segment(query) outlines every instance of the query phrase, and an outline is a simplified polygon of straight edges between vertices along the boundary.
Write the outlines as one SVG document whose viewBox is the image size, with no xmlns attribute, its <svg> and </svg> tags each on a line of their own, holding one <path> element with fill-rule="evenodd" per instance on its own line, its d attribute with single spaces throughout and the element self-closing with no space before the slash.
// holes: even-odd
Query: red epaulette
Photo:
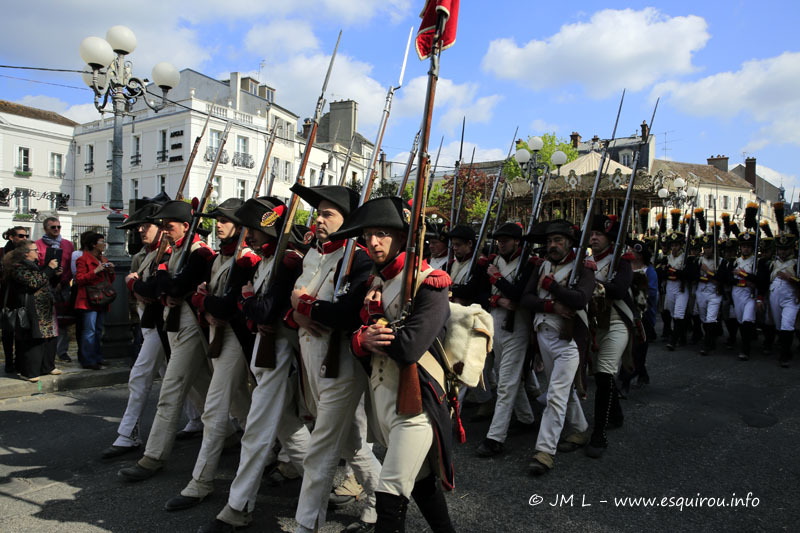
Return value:
<svg viewBox="0 0 800 533">
<path fill-rule="evenodd" d="M 538 266 L 542 264 L 545 260 L 538 256 L 531 256 L 528 261 L 530 263 L 534 265 L 534 266 Z"/>
<path fill-rule="evenodd" d="M 425 279 L 423 283 L 424 284 L 437 289 L 441 289 L 446 288 L 452 285 L 452 281 L 449 275 L 445 271 L 441 270 L 433 270 Z"/>
<path fill-rule="evenodd" d="M 585 259 L 584 262 L 584 267 L 590 270 L 595 271 L 597 270 L 597 266 L 594 260 L 590 259 Z"/>
<path fill-rule="evenodd" d="M 635 258 L 634 254 L 630 252 L 625 252 L 620 258 L 628 261 L 633 261 Z"/>
<path fill-rule="evenodd" d="M 215 256 L 214 251 L 204 243 L 201 243 L 201 246 L 193 252 L 198 254 L 201 257 L 205 258 L 209 262 L 213 260 Z"/>
<path fill-rule="evenodd" d="M 168 266 L 166 262 L 159 264 L 157 268 L 158 271 L 162 271 L 167 272 L 168 270 Z"/>
<path fill-rule="evenodd" d="M 239 258 L 236 263 L 238 267 L 243 268 L 251 268 L 257 265 L 261 258 L 256 254 L 251 252 L 247 252 Z"/>
<path fill-rule="evenodd" d="M 296 252 L 292 251 L 291 253 L 287 252 L 284 256 L 282 263 L 286 268 L 293 269 L 302 264 L 303 256 Z"/>
<path fill-rule="evenodd" d="M 373 282 L 375 278 L 375 276 L 376 275 L 372 274 L 367 278 L 366 285 L 367 287 L 371 287 Z"/>
</svg>

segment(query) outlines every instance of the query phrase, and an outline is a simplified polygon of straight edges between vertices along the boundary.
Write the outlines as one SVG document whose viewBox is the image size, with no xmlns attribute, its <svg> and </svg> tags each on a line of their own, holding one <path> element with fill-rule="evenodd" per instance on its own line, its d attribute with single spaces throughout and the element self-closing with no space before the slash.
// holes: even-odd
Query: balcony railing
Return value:
<svg viewBox="0 0 800 533">
<path fill-rule="evenodd" d="M 205 154 L 203 158 L 207 161 L 214 161 L 216 157 L 218 148 L 208 147 Z M 227 164 L 229 161 L 229 157 L 226 150 L 223 149 L 220 161 L 221 164 Z"/>
<path fill-rule="evenodd" d="M 232 164 L 235 166 L 251 169 L 255 166 L 254 158 L 249 153 L 235 152 L 234 155 Z"/>
<path fill-rule="evenodd" d="M 141 155 L 142 154 L 138 153 L 131 156 L 131 166 L 137 166 L 141 165 Z"/>
<path fill-rule="evenodd" d="M 85 163 L 84 168 L 85 173 L 92 173 L 94 170 L 94 166 L 93 162 L 88 162 L 90 163 Z"/>
<path fill-rule="evenodd" d="M 106 168 L 107 170 L 111 170 L 113 167 L 113 160 L 111 159 L 107 159 L 106 162 Z"/>
<path fill-rule="evenodd" d="M 168 150 L 159 150 L 157 153 L 157 162 L 164 162 L 168 161 L 169 157 L 168 154 Z"/>
</svg>

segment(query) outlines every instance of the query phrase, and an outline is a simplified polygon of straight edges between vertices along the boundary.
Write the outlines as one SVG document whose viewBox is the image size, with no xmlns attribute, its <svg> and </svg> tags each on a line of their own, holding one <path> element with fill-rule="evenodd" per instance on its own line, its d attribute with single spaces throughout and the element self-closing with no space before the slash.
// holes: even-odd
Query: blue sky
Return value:
<svg viewBox="0 0 800 533">
<path fill-rule="evenodd" d="M 447 164 L 457 155 L 460 118 L 467 115 L 465 154 L 477 145 L 476 161 L 504 157 L 515 126 L 520 125 L 520 137 L 554 131 L 562 138 L 577 130 L 584 138 L 610 136 L 620 92 L 628 87 L 618 133 L 630 134 L 650 115 L 656 96 L 662 97 L 653 132 L 658 134 L 657 157 L 689 162 L 704 162 L 709 155 L 728 154 L 731 167 L 744 161 L 743 153 L 757 158 L 760 173 L 777 181 L 782 174 L 787 190 L 800 183 L 795 154 L 800 141 L 800 51 L 797 38 L 798 7 L 792 2 L 609 2 L 600 7 L 595 2 L 543 3 L 512 1 L 482 2 L 462 1 L 457 43 L 444 53 L 432 134 L 432 152 L 443 134 Z M 418 27 L 422 0 L 274 0 L 258 3 L 246 0 L 175 2 L 141 1 L 132 8 L 92 0 L 51 2 L 33 0 L 16 5 L 0 22 L 0 60 L 3 64 L 79 68 L 78 44 L 85 35 L 103 35 L 109 26 L 125 23 L 136 33 L 140 45 L 131 56 L 136 74 L 147 77 L 153 64 L 163 59 L 222 79 L 232 70 L 254 74 L 278 89 L 277 102 L 304 116 L 311 115 L 338 29 L 344 30 L 328 100 L 352 98 L 359 102 L 361 132 L 373 140 L 388 84 L 396 82 L 409 29 Z M 405 87 L 399 91 L 383 147 L 390 159 L 403 162 L 420 122 L 427 63 L 410 56 Z M 0 77 L 0 98 L 55 110 L 81 121 L 95 118 L 89 92 Z M 79 76 L 0 69 L 0 74 L 82 87 Z"/>
</svg>

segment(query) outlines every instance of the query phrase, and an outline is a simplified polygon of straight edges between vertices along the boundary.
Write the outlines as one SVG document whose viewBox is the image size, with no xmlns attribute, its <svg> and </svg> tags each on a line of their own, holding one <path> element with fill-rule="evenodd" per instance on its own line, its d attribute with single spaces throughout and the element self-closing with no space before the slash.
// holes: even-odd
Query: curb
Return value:
<svg viewBox="0 0 800 533">
<path fill-rule="evenodd" d="M 63 374 L 56 376 L 47 375 L 41 377 L 39 383 L 31 383 L 23 379 L 8 376 L 0 378 L 0 400 L 29 396 L 36 394 L 53 393 L 81 389 L 99 387 L 127 383 L 130 370 L 125 364 L 120 366 L 112 366 L 99 371 L 79 369 L 71 371 L 65 369 Z"/>
</svg>

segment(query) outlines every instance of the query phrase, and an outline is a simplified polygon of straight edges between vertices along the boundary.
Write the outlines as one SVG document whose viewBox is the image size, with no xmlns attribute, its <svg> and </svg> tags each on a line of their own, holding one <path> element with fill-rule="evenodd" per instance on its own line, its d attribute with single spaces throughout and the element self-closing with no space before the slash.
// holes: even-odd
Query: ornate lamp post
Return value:
<svg viewBox="0 0 800 533">
<path fill-rule="evenodd" d="M 529 149 L 522 148 L 518 149 L 514 156 L 515 159 L 520 166 L 526 179 L 532 186 L 532 192 L 534 203 L 537 196 L 538 187 L 543 186 L 542 179 L 544 172 L 539 172 L 549 170 L 551 164 L 557 167 L 559 177 L 561 166 L 567 162 L 567 156 L 563 151 L 557 150 L 551 156 L 549 165 L 546 161 L 538 162 L 539 151 L 543 148 L 543 140 L 537 136 L 531 136 L 527 142 Z"/>
<path fill-rule="evenodd" d="M 158 63 L 152 70 L 153 82 L 163 91 L 158 103 L 146 99 L 146 79 L 135 77 L 132 72 L 132 63 L 125 58 L 136 48 L 137 42 L 134 33 L 127 27 L 118 25 L 109 29 L 105 39 L 98 37 L 87 37 L 80 43 L 79 54 L 90 69 L 83 74 L 84 81 L 93 89 L 95 106 L 101 114 L 106 112 L 106 105 L 111 99 L 114 122 L 112 149 L 112 172 L 108 234 L 105 239 L 108 244 L 107 257 L 115 264 L 117 297 L 107 318 L 105 341 L 106 345 L 129 344 L 131 339 L 128 316 L 127 293 L 123 279 L 130 268 L 130 260 L 125 251 L 125 232 L 116 228 L 125 219 L 121 212 L 124 206 L 122 193 L 123 119 L 125 112 L 129 113 L 138 99 L 143 96 L 147 106 L 157 112 L 165 107 L 167 93 L 179 83 L 180 75 L 175 67 L 166 62 Z"/>
</svg>

